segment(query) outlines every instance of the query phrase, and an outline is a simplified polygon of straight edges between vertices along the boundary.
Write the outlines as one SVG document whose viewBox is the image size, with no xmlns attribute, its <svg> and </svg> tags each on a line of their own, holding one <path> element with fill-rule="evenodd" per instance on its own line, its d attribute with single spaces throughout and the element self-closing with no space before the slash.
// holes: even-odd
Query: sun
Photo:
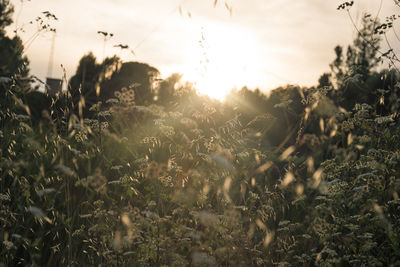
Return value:
<svg viewBox="0 0 400 267">
<path fill-rule="evenodd" d="M 201 38 L 197 46 L 191 52 L 192 63 L 184 73 L 184 78 L 189 81 L 193 82 L 195 87 L 200 94 L 205 94 L 215 99 L 222 100 L 233 89 L 239 89 L 244 86 L 257 86 L 260 79 L 256 70 L 260 64 L 257 43 L 249 33 L 239 29 L 227 26 L 221 26 L 211 25 L 210 27 L 201 29 Z"/>
</svg>

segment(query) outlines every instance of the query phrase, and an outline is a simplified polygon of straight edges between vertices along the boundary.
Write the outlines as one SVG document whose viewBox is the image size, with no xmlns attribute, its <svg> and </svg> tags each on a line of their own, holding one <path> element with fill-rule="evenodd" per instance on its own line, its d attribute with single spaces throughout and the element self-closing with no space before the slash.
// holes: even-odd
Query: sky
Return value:
<svg viewBox="0 0 400 267">
<path fill-rule="evenodd" d="M 329 63 L 333 61 L 335 56 L 333 50 L 336 45 L 348 45 L 357 34 L 346 12 L 335 10 L 344 0 L 232 0 L 226 1 L 218 0 L 215 7 L 213 0 L 26 0 L 11 0 L 15 7 L 14 22 L 7 30 L 10 36 L 16 28 L 21 28 L 18 33 L 26 45 L 26 54 L 30 61 L 31 73 L 44 80 L 49 73 L 48 69 L 53 36 L 50 32 L 43 32 L 34 39 L 30 39 L 37 31 L 36 23 L 28 24 L 47 10 L 56 15 L 59 20 L 49 22 L 58 31 L 54 40 L 54 58 L 50 76 L 60 79 L 63 74 L 62 63 L 68 78 L 74 75 L 80 58 L 91 50 L 100 62 L 105 56 L 118 55 L 122 60 L 144 62 L 159 69 L 164 79 L 174 72 L 183 73 L 183 81 L 192 81 L 200 92 L 220 99 L 233 88 L 239 89 L 244 86 L 251 88 L 258 88 L 265 92 L 288 83 L 309 86 L 315 85 L 323 72 L 329 71 Z M 356 0 L 350 12 L 355 21 L 359 21 L 364 11 L 376 14 L 379 9 L 380 0 Z M 383 18 L 400 10 L 391 0 L 384 0 L 379 17 Z M 113 33 L 113 37 L 104 43 L 103 37 L 96 32 L 100 30 Z M 127 44 L 135 53 L 113 47 L 118 44 Z"/>
</svg>

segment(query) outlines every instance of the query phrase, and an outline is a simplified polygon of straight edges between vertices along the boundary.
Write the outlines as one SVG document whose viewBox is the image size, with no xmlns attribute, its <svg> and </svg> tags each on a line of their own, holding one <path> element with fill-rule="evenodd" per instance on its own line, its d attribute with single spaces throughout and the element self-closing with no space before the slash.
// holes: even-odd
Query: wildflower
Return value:
<svg viewBox="0 0 400 267">
<path fill-rule="evenodd" d="M 178 119 L 182 117 L 183 115 L 182 113 L 178 112 L 169 112 L 169 116 L 174 119 Z"/>
<path fill-rule="evenodd" d="M 356 111 L 358 112 L 354 114 L 354 118 L 362 119 L 366 119 L 370 117 L 370 113 L 369 111 L 365 109 L 360 109 L 362 110 Z"/>
<path fill-rule="evenodd" d="M 124 167 L 121 165 L 115 165 L 117 166 L 113 166 L 112 165 L 111 170 L 119 170 Z"/>
<path fill-rule="evenodd" d="M 383 124 L 387 123 L 394 122 L 394 121 L 391 115 L 389 116 L 385 116 L 376 118 L 375 121 L 375 122 L 379 124 Z"/>
<path fill-rule="evenodd" d="M 109 104 L 118 104 L 119 102 L 119 100 L 115 98 L 111 98 L 107 100 L 106 103 Z"/>
<path fill-rule="evenodd" d="M 100 130 L 102 131 L 106 130 L 109 126 L 109 123 L 107 122 L 101 122 L 100 126 Z"/>
<path fill-rule="evenodd" d="M 133 181 L 132 177 L 129 176 L 125 174 L 125 175 L 119 178 L 119 182 L 122 183 L 126 184 L 132 181 Z"/>
<path fill-rule="evenodd" d="M 10 241 L 3 241 L 3 243 L 7 250 L 11 250 L 11 249 L 15 248 L 14 243 Z"/>
<path fill-rule="evenodd" d="M 172 187 L 170 188 L 174 187 L 174 183 L 172 181 L 172 177 L 170 176 L 162 176 L 161 178 L 160 176 L 160 180 L 163 185 L 163 186 L 168 187 Z"/>
<path fill-rule="evenodd" d="M 101 173 L 100 169 L 96 169 L 94 174 L 85 178 L 78 180 L 75 184 L 75 186 L 79 186 L 88 187 L 94 189 L 96 192 L 105 194 L 107 190 L 106 186 L 107 182 L 107 178 L 101 174 Z"/>
<path fill-rule="evenodd" d="M 173 127 L 164 125 L 161 125 L 160 128 L 161 132 L 168 137 L 170 137 L 176 134 L 175 133 L 175 132 Z"/>
<path fill-rule="evenodd" d="M 18 114 L 16 114 L 15 117 L 18 121 L 22 121 L 29 120 L 30 117 L 26 115 Z"/>
<path fill-rule="evenodd" d="M 98 103 L 92 105 L 89 109 L 89 111 L 99 111 L 101 106 L 102 102 L 98 102 Z"/>
<path fill-rule="evenodd" d="M 102 111 L 97 114 L 101 117 L 104 117 L 111 116 L 111 112 L 109 111 Z"/>
<path fill-rule="evenodd" d="M 198 111 L 195 111 L 192 115 L 193 118 L 198 119 L 204 121 L 206 117 L 205 116 L 202 112 Z"/>
<path fill-rule="evenodd" d="M 84 123 L 93 129 L 98 129 L 99 127 L 99 122 L 98 120 L 86 119 L 85 118 Z"/>
<path fill-rule="evenodd" d="M 134 99 L 135 101 L 135 94 L 133 89 L 129 89 L 129 90 L 125 87 L 124 87 L 120 90 L 122 91 L 115 91 L 114 94 L 118 99 L 120 103 L 124 104 L 125 105 L 133 105 L 135 104 Z"/>
<path fill-rule="evenodd" d="M 359 142 L 362 143 L 367 143 L 371 141 L 371 137 L 367 135 L 364 135 L 359 137 Z"/>
<path fill-rule="evenodd" d="M 155 119 L 154 122 L 155 125 L 159 126 L 164 125 L 164 121 L 165 123 L 164 119 Z"/>
<path fill-rule="evenodd" d="M 121 97 L 121 92 L 117 91 L 115 91 L 114 94 L 118 99 Z"/>
<path fill-rule="evenodd" d="M 142 139 L 141 143 L 145 144 L 156 143 L 158 142 L 158 139 L 155 137 L 146 137 Z"/>
<path fill-rule="evenodd" d="M 10 201 L 10 199 L 9 195 L 0 193 L 0 201 Z"/>
<path fill-rule="evenodd" d="M 75 140 L 80 143 L 81 143 L 87 140 L 88 138 L 86 133 L 84 132 L 77 132 L 74 136 Z"/>
<path fill-rule="evenodd" d="M 354 129 L 354 122 L 349 120 L 348 121 L 344 121 L 342 124 L 342 129 L 345 131 L 349 131 L 353 129 Z"/>
</svg>

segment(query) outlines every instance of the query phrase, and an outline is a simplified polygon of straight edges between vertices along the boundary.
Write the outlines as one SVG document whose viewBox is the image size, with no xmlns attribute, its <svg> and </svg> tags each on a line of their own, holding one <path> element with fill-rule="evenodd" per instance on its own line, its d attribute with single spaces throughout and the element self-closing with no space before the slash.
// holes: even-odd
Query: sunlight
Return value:
<svg viewBox="0 0 400 267">
<path fill-rule="evenodd" d="M 259 59 L 259 50 L 253 37 L 248 33 L 242 30 L 226 26 L 216 26 L 215 24 L 211 27 L 201 29 L 201 38 L 196 47 L 192 47 L 192 51 L 188 51 L 191 55 L 191 61 L 190 65 L 184 73 L 184 78 L 189 81 L 193 82 L 195 86 L 200 94 L 205 94 L 215 99 L 223 100 L 226 94 L 230 92 L 233 88 L 239 89 L 244 86 L 257 86 L 260 81 L 260 77 L 255 69 L 260 66 Z"/>
</svg>

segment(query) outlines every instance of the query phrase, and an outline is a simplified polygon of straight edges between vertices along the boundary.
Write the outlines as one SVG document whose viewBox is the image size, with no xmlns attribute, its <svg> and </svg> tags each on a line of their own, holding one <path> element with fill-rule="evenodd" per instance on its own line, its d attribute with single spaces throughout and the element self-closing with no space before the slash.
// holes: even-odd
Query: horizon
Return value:
<svg viewBox="0 0 400 267">
<path fill-rule="evenodd" d="M 301 86 L 311 86 L 317 84 L 319 76 L 329 70 L 329 63 L 333 61 L 335 56 L 333 50 L 336 45 L 345 46 L 350 43 L 356 31 L 345 11 L 335 10 L 342 1 L 334 1 L 327 3 L 305 0 L 290 4 L 287 0 L 276 2 L 253 1 L 250 3 L 242 1 L 219 1 L 213 6 L 214 1 L 150 1 L 103 1 L 79 3 L 75 1 L 69 2 L 54 2 L 47 0 L 41 0 L 18 3 L 14 0 L 14 23 L 6 30 L 11 37 L 15 28 L 21 26 L 47 10 L 58 17 L 58 21 L 51 23 L 57 31 L 52 72 L 52 78 L 62 77 L 61 63 L 65 68 L 67 79 L 74 75 L 80 58 L 91 51 L 99 61 L 108 56 L 117 55 L 124 61 L 134 61 L 146 63 L 158 69 L 163 79 L 174 73 L 183 73 L 183 81 L 192 82 L 200 93 L 220 99 L 232 89 L 239 89 L 245 86 L 252 89 L 259 88 L 263 93 L 287 84 L 297 84 Z M 43 80 L 47 77 L 52 38 L 51 33 L 45 33 L 34 40 L 26 52 L 30 63 L 30 72 Z M 371 1 L 356 2 L 350 11 L 354 19 L 359 21 L 363 13 L 380 4 Z M 29 24 L 24 27 L 26 32 L 19 31 L 20 38 L 25 42 L 35 30 Z M 113 33 L 113 37 L 107 41 L 103 50 L 104 40 L 97 34 L 99 30 Z M 380 17 L 391 14 L 391 4 L 385 2 L 380 12 Z M 118 44 L 128 45 L 134 52 L 113 48 Z"/>
</svg>

